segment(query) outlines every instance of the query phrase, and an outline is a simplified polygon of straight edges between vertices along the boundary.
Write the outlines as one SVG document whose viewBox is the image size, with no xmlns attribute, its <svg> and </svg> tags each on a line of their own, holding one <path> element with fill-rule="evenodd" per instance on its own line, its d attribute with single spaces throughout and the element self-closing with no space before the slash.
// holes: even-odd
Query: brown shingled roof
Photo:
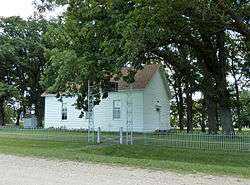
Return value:
<svg viewBox="0 0 250 185">
<path fill-rule="evenodd" d="M 148 83 L 152 78 L 156 71 L 160 68 L 160 64 L 148 64 L 143 67 L 143 69 L 137 71 L 134 77 L 135 82 L 131 84 L 131 88 L 134 89 L 144 89 Z M 117 82 L 118 84 L 118 90 L 126 90 L 130 89 L 130 85 L 121 78 L 119 79 L 121 80 L 116 81 L 113 79 L 110 80 L 113 82 Z M 132 69 L 130 68 L 123 68 L 121 71 L 121 72 L 123 76 L 127 76 L 129 69 Z M 49 93 L 46 92 L 41 95 L 43 96 L 48 96 L 49 94 Z M 53 94 L 51 94 L 51 95 L 55 95 Z"/>
<path fill-rule="evenodd" d="M 143 69 L 137 71 L 137 72 L 134 77 L 135 82 L 131 84 L 131 88 L 134 89 L 144 89 L 155 73 L 159 68 L 161 66 L 158 64 L 147 64 L 149 65 L 145 65 Z M 118 90 L 123 90 L 130 89 L 130 85 L 128 83 L 121 79 L 121 80 L 116 81 L 118 84 Z M 129 68 L 123 68 L 121 71 L 124 77 L 125 76 L 129 73 L 128 72 Z"/>
</svg>

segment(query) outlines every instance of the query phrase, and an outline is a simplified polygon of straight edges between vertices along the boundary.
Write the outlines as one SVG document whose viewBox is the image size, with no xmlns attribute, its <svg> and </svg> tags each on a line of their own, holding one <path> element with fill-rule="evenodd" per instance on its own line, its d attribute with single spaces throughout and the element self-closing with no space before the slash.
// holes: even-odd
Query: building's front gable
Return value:
<svg viewBox="0 0 250 185">
<path fill-rule="evenodd" d="M 161 69 L 157 70 L 157 71 L 149 82 L 144 90 L 144 130 L 145 132 L 149 132 L 153 130 L 166 130 L 170 129 L 170 93 L 168 85 L 166 80 L 162 73 Z"/>
</svg>

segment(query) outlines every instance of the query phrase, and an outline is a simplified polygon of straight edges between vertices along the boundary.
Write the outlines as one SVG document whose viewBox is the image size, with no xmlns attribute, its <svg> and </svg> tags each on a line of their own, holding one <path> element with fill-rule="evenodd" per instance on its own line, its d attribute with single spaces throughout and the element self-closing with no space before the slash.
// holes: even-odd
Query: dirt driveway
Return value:
<svg viewBox="0 0 250 185">
<path fill-rule="evenodd" d="M 0 155 L 0 185 L 213 185 L 211 184 L 220 185 L 250 185 L 250 180 L 231 177 L 227 177 L 207 176 L 195 174 L 190 175 L 186 174 L 181 174 L 170 172 L 165 172 L 122 167 L 84 163 L 56 161 L 24 157 L 19 157 L 8 155 Z"/>
</svg>

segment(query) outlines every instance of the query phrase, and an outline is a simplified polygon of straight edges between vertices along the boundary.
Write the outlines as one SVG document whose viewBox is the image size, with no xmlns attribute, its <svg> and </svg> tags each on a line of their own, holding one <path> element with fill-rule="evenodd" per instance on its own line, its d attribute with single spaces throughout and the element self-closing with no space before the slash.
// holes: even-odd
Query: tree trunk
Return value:
<svg viewBox="0 0 250 185">
<path fill-rule="evenodd" d="M 222 130 L 224 134 L 229 135 L 234 134 L 234 129 L 232 123 L 232 117 L 231 110 L 226 107 L 220 106 L 220 114 L 221 112 L 220 116 L 222 125 Z"/>
<path fill-rule="evenodd" d="M 212 39 L 210 35 L 202 34 L 202 38 L 205 43 L 205 48 L 206 46 L 207 51 L 203 53 L 204 65 L 204 76 L 208 83 L 205 85 L 207 86 L 205 90 L 208 95 L 208 120 L 211 133 L 214 127 L 213 123 L 216 123 L 215 117 L 216 115 L 215 108 L 216 110 L 216 101 L 219 105 L 220 115 L 220 119 L 223 131 L 226 134 L 230 134 L 234 132 L 233 128 L 231 111 L 230 108 L 230 96 L 229 92 L 227 88 L 226 73 L 226 66 L 227 68 L 226 62 L 227 58 L 225 46 L 225 31 L 223 30 L 216 34 L 216 48 L 213 43 L 214 38 Z M 216 84 L 216 86 L 210 84 Z M 218 99 L 214 99 L 215 96 Z M 209 117 L 213 115 L 214 117 Z"/>
<path fill-rule="evenodd" d="M 16 126 L 20 126 L 20 120 L 22 109 L 18 109 L 17 112 L 16 125 Z"/>
<path fill-rule="evenodd" d="M 240 118 L 241 111 L 240 100 L 239 89 L 238 82 L 236 78 L 236 73 L 235 75 L 234 66 L 233 69 L 233 73 L 232 73 L 234 80 L 234 84 L 236 95 L 236 110 L 237 118 L 238 128 L 240 132 L 242 129 L 242 124 Z M 232 65 L 233 67 L 233 62 Z"/>
<path fill-rule="evenodd" d="M 179 102 L 178 95 L 177 91 L 175 91 L 175 95 L 176 103 L 177 113 L 179 117 L 179 105 L 180 107 Z M 179 120 L 178 123 L 175 123 L 179 125 L 177 126 L 180 126 Z"/>
<path fill-rule="evenodd" d="M 192 120 L 193 116 L 192 105 L 193 105 L 192 94 L 190 91 L 189 83 L 186 88 L 186 102 L 187 110 L 186 108 L 187 116 L 187 133 L 192 133 L 193 131 L 193 118 Z"/>
<path fill-rule="evenodd" d="M 208 96 L 206 97 L 207 99 L 207 106 L 208 122 L 208 133 L 211 134 L 217 134 L 218 130 L 217 129 L 216 112 L 216 103 L 212 97 Z"/>
<path fill-rule="evenodd" d="M 217 125 L 216 123 L 217 131 L 221 130 L 220 129 L 220 118 L 219 120 L 220 116 L 219 115 L 218 104 L 216 104 L 216 111 L 215 109 L 216 113 L 216 121 Z"/>
<path fill-rule="evenodd" d="M 230 98 L 230 94 L 227 88 L 226 73 L 226 61 L 225 42 L 225 35 L 224 31 L 220 31 L 222 32 L 217 33 L 217 46 L 219 53 L 218 55 L 219 61 L 217 66 L 218 68 L 217 74 L 215 76 L 217 91 L 219 97 L 219 101 L 220 119 L 222 127 L 223 133 L 227 135 L 230 134 L 234 134 L 234 131 L 232 119 L 232 115 L 230 107 L 231 102 Z"/>
<path fill-rule="evenodd" d="M 203 35 L 203 39 L 206 43 L 208 52 L 203 55 L 203 59 L 199 60 L 202 61 L 202 65 L 204 78 L 203 87 L 203 91 L 204 99 L 203 106 L 206 107 L 207 117 L 207 121 L 208 133 L 211 134 L 217 134 L 218 130 L 217 129 L 216 112 L 216 108 L 217 100 L 216 102 L 217 93 L 215 87 L 215 81 L 213 71 L 213 67 L 216 60 L 216 55 L 214 55 L 214 51 L 213 46 L 207 36 Z"/>
<path fill-rule="evenodd" d="M 206 104 L 207 115 L 208 119 L 207 123 L 208 131 L 209 134 L 217 134 L 218 131 L 217 126 L 216 112 L 217 104 L 216 100 L 215 83 L 213 77 L 209 71 L 207 70 L 207 66 L 205 65 L 204 68 L 204 79 L 206 83 L 206 88 L 205 88 L 203 93 L 204 95 L 204 103 L 203 101 L 204 107 Z M 205 64 L 207 63 L 209 62 L 207 61 L 206 60 Z"/>
<path fill-rule="evenodd" d="M 183 95 L 183 91 L 181 85 L 181 80 L 179 79 L 177 79 L 178 96 L 179 102 L 178 110 L 179 118 L 179 127 L 181 131 L 184 130 L 184 108 Z"/>
<path fill-rule="evenodd" d="M 220 87 L 224 89 L 222 93 L 221 91 L 219 102 L 220 120 L 222 128 L 223 133 L 227 135 L 235 134 L 234 133 L 234 131 L 232 119 L 232 115 L 230 107 L 230 100 L 229 93 L 226 88 L 224 84 L 220 85 L 225 87 Z"/>
<path fill-rule="evenodd" d="M 227 89 L 225 89 L 225 85 L 221 84 L 219 84 L 220 88 L 224 89 L 221 93 L 220 95 L 219 102 L 220 120 L 222 128 L 223 133 L 227 135 L 230 134 L 234 134 L 234 131 L 232 119 L 232 115 L 230 107 L 230 100 L 229 93 Z"/>
<path fill-rule="evenodd" d="M 236 96 L 236 100 L 237 106 L 236 104 L 237 119 L 239 130 L 240 132 L 242 129 L 242 123 L 240 118 L 241 112 L 240 99 L 239 95 L 240 97 L 239 93 L 239 89 L 237 81 L 235 82 Z"/>
<path fill-rule="evenodd" d="M 2 97 L 0 97 L 0 126 L 5 126 L 5 122 L 4 107 L 4 98 Z"/>
<path fill-rule="evenodd" d="M 205 111 L 206 107 L 206 102 L 205 97 L 202 101 L 202 105 L 201 116 L 201 122 L 200 127 L 201 125 L 201 131 L 205 133 L 206 131 L 206 126 L 205 122 L 206 116 L 205 114 L 206 110 Z"/>
<path fill-rule="evenodd" d="M 201 130 L 204 134 L 206 131 L 206 127 L 205 120 L 205 116 L 203 112 L 200 114 L 202 114 L 200 126 L 201 126 Z"/>
<path fill-rule="evenodd" d="M 37 120 L 37 125 L 39 128 L 43 127 L 43 123 L 42 125 L 44 110 L 43 111 L 44 107 L 44 99 L 40 97 L 39 97 L 35 100 L 37 100 L 35 103 L 35 113 Z"/>
</svg>

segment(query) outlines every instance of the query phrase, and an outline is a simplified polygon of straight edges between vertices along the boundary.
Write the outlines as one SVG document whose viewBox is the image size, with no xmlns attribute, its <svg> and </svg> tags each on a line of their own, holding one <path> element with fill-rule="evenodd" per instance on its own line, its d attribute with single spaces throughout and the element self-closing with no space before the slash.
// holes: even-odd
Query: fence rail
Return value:
<svg viewBox="0 0 250 185">
<path fill-rule="evenodd" d="M 186 133 L 181 133 L 175 132 L 177 133 L 133 133 L 133 143 L 137 145 L 147 145 L 165 147 L 185 148 L 188 149 L 212 150 L 233 151 L 245 151 L 250 152 L 250 135 L 244 135 L 240 134 L 234 135 L 221 135 L 223 134 L 212 135 L 201 133 L 194 133 L 190 134 Z M 126 135 L 123 131 L 123 133 L 114 132 L 110 133 L 104 132 L 100 132 L 100 143 L 105 144 L 117 144 L 121 143 L 126 144 Z"/>
<path fill-rule="evenodd" d="M 176 133 L 168 133 L 166 134 L 150 134 L 136 135 L 134 138 L 134 143 L 148 145 L 167 147 L 184 148 L 191 149 L 214 150 L 238 151 L 249 151 L 250 153 L 250 136 L 244 135 L 233 135 L 229 136 L 223 135 L 216 135 L 200 134 L 194 133 L 196 134 Z"/>
<path fill-rule="evenodd" d="M 230 136 L 222 135 L 211 135 L 200 133 L 186 134 L 188 133 L 179 133 L 133 133 L 133 143 L 136 145 L 150 145 L 154 146 L 167 147 L 184 148 L 191 149 L 229 151 L 243 151 L 250 152 L 250 135 L 245 134 L 239 134 Z M 67 142 L 79 142 L 87 144 L 87 131 L 82 130 L 74 131 L 58 129 L 32 129 L 28 130 L 24 129 L 5 129 L 0 129 L 0 138 L 20 139 L 35 140 L 50 141 Z M 122 128 L 119 132 L 103 132 L 99 130 L 95 135 L 96 137 L 96 144 L 98 143 L 106 145 L 113 144 L 126 144 L 126 133 L 122 132 Z"/>
<path fill-rule="evenodd" d="M 133 143 L 137 145 L 147 145 L 165 147 L 185 148 L 188 149 L 211 150 L 232 151 L 243 151 L 250 152 L 250 135 L 239 134 L 233 135 L 224 135 L 220 134 L 212 135 L 201 133 L 189 133 L 172 132 L 168 133 L 133 133 Z M 99 143 L 104 144 L 126 144 L 126 132 L 121 133 L 117 132 L 100 132 L 100 138 Z"/>
<path fill-rule="evenodd" d="M 73 130 L 53 129 L 27 129 L 7 128 L 1 128 L 0 131 L 0 138 L 19 139 L 19 140 L 23 139 L 28 140 L 49 141 L 68 142 L 86 142 L 87 138 L 87 133 L 86 131 L 78 130 Z"/>
</svg>

